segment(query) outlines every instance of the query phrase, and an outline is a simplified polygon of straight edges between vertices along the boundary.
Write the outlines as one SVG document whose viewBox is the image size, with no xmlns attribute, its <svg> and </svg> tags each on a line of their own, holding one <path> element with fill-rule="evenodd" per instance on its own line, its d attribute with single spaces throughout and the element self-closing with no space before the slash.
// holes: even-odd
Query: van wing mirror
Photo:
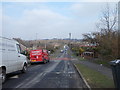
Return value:
<svg viewBox="0 0 120 90">
<path fill-rule="evenodd" d="M 28 53 L 25 51 L 21 51 L 21 54 L 26 55 Z"/>
</svg>

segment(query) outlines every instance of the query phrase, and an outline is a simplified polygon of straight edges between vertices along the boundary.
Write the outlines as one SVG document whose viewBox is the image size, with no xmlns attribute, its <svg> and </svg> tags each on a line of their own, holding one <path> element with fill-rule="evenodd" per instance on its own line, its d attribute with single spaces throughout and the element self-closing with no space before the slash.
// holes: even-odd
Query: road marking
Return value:
<svg viewBox="0 0 120 90">
<path fill-rule="evenodd" d="M 76 73 L 74 71 L 72 72 L 72 71 L 67 73 L 71 74 Z"/>
<path fill-rule="evenodd" d="M 43 77 L 44 77 L 46 73 L 40 73 L 42 74 L 37 74 L 39 75 L 35 76 L 35 78 L 30 79 L 32 80 L 27 81 L 27 84 L 26 82 L 22 83 L 15 87 L 16 88 L 29 88 L 36 84 L 35 82 L 39 82 L 42 78 Z M 39 79 L 38 80 L 38 78 L 39 78 Z"/>
<path fill-rule="evenodd" d="M 53 63 L 53 65 L 52 65 L 48 68 L 47 68 L 43 71 L 45 72 L 39 73 L 34 77 L 33 78 L 31 77 L 28 78 L 22 82 L 20 82 L 22 83 L 18 85 L 14 88 L 30 88 L 36 84 L 37 83 L 41 81 L 45 75 L 53 70 L 61 61 L 57 61 L 57 63 Z M 33 70 L 33 69 L 32 68 L 32 70 Z"/>
<path fill-rule="evenodd" d="M 9 78 L 13 79 L 11 78 L 15 79 L 20 77 L 17 75 L 13 76 Z"/>
<path fill-rule="evenodd" d="M 56 72 L 56 74 L 60 74 L 62 72 Z"/>
</svg>

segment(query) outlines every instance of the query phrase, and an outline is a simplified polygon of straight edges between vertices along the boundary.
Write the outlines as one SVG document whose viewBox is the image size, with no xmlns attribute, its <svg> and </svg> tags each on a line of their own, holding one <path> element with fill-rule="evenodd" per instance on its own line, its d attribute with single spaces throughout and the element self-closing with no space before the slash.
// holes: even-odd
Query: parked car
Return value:
<svg viewBox="0 0 120 90">
<path fill-rule="evenodd" d="M 6 80 L 6 74 L 11 73 L 15 71 L 21 70 L 24 74 L 25 73 L 27 69 L 27 62 L 26 55 L 25 57 L 22 53 L 21 55 L 21 49 L 20 44 L 16 41 L 15 40 L 6 38 L 0 37 L 0 78 L 2 79 L 2 83 L 4 83 Z"/>
<path fill-rule="evenodd" d="M 60 50 L 61 53 L 65 52 L 63 51 L 65 50 Z"/>
<path fill-rule="evenodd" d="M 31 65 L 32 63 L 41 62 L 45 63 L 49 62 L 50 58 L 49 57 L 48 51 L 46 50 L 41 49 L 39 50 L 31 50 L 30 53 L 30 59 Z"/>
</svg>

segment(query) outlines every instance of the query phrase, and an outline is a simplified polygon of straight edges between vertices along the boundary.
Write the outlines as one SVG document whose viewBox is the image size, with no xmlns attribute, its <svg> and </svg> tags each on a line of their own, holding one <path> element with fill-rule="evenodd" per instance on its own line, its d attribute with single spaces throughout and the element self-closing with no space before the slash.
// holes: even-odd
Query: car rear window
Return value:
<svg viewBox="0 0 120 90">
<path fill-rule="evenodd" d="M 41 55 L 42 51 L 40 50 L 38 51 L 31 51 L 31 55 Z"/>
</svg>

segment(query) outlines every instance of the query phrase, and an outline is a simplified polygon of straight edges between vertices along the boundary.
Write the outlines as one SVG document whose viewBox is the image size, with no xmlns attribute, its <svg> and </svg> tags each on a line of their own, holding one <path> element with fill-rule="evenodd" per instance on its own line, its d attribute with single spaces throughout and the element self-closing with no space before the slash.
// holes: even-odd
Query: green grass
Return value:
<svg viewBox="0 0 120 90">
<path fill-rule="evenodd" d="M 89 68 L 85 66 L 80 64 L 76 64 L 77 68 L 79 69 L 83 76 L 86 80 L 92 89 L 93 88 L 114 88 L 115 86 L 114 85 L 114 81 L 111 79 L 102 74 L 101 73 Z"/>
<path fill-rule="evenodd" d="M 109 61 L 103 60 L 94 60 L 92 61 L 93 63 L 102 64 L 107 67 L 110 67 Z"/>
<path fill-rule="evenodd" d="M 84 61 L 85 60 L 88 60 L 84 58 L 79 56 L 79 58 L 78 56 L 79 60 L 83 61 L 82 60 Z"/>
<path fill-rule="evenodd" d="M 98 64 L 102 64 L 107 67 L 110 68 L 110 64 L 108 63 L 111 61 L 105 60 L 100 60 L 99 58 L 95 60 L 93 59 L 94 60 L 90 59 L 92 60 L 84 58 L 80 56 L 76 56 L 73 52 L 72 56 L 77 58 L 81 61 L 85 61 L 85 60 Z"/>
<path fill-rule="evenodd" d="M 111 61 L 97 59 L 96 60 L 92 59 L 94 60 L 90 59 L 92 60 L 84 58 L 83 58 L 79 56 L 78 55 L 78 59 L 82 61 L 88 60 L 86 61 L 92 62 L 98 64 L 102 64 L 107 67 L 110 68 L 110 64 L 108 63 Z"/>
</svg>

